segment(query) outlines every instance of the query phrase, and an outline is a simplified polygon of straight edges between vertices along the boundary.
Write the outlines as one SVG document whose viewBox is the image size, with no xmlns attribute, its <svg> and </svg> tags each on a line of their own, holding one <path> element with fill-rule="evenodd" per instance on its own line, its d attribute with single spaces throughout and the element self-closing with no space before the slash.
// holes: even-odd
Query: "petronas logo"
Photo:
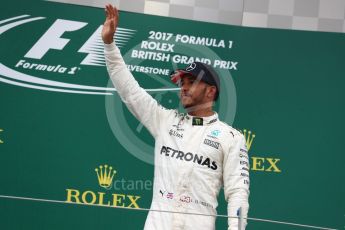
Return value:
<svg viewBox="0 0 345 230">
<path fill-rule="evenodd" d="M 116 174 L 116 170 L 113 170 L 113 167 L 110 166 L 108 169 L 108 165 L 103 165 L 105 166 L 100 165 L 98 169 L 97 167 L 95 170 L 98 178 L 98 181 L 100 186 L 107 189 L 111 187 L 112 186 L 112 182 L 115 174 Z"/>
<path fill-rule="evenodd" d="M 255 137 L 255 133 L 254 135 L 251 131 L 247 131 L 245 128 L 243 131 L 244 138 L 245 136 L 247 150 L 249 151 L 253 142 L 253 141 Z"/>
</svg>

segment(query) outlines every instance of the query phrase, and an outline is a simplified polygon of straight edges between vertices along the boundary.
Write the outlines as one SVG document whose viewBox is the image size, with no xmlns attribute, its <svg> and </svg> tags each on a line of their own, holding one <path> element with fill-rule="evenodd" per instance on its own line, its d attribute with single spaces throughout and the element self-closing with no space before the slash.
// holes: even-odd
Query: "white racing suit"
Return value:
<svg viewBox="0 0 345 230">
<path fill-rule="evenodd" d="M 179 213 L 198 213 L 212 215 L 216 215 L 217 197 L 222 185 L 224 186 L 225 199 L 228 203 L 228 216 L 236 217 L 241 206 L 245 218 L 248 212 L 249 180 L 249 162 L 244 138 L 241 133 L 219 120 L 217 114 L 200 119 L 186 114 L 180 114 L 175 110 L 169 110 L 162 107 L 143 89 L 139 85 L 127 68 L 118 48 L 113 44 L 105 45 L 105 55 L 108 72 L 113 83 L 122 100 L 134 115 L 149 131 L 155 139 L 155 162 L 153 193 L 151 209 L 156 210 L 172 211 L 174 213 L 149 211 L 144 230 L 175 230 L 179 229 L 198 230 L 210 230 L 215 229 L 215 217 Z M 238 218 L 228 218 L 229 230 L 238 230 Z M 241 227 L 244 230 L 246 225 L 246 219 Z"/>
</svg>

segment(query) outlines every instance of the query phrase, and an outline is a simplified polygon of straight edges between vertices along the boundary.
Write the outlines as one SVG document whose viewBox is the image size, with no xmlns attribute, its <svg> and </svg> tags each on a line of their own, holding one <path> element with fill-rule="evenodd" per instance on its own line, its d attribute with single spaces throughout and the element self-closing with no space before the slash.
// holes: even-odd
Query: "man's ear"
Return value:
<svg viewBox="0 0 345 230">
<path fill-rule="evenodd" d="M 208 89 L 207 97 L 213 100 L 215 100 L 217 90 L 215 86 L 209 86 Z"/>
</svg>

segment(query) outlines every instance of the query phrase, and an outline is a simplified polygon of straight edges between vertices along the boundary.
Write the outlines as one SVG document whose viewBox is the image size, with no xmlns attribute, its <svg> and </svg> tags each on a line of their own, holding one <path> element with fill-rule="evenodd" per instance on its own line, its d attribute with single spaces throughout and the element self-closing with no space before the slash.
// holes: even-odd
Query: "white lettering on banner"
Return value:
<svg viewBox="0 0 345 230">
<path fill-rule="evenodd" d="M 172 58 L 172 60 L 174 63 L 189 64 L 196 61 L 199 62 L 205 63 L 206 64 L 211 65 L 211 60 L 206 58 L 192 57 L 190 57 L 182 55 L 174 55 Z"/>
<path fill-rule="evenodd" d="M 134 58 L 148 60 L 160 61 L 169 62 L 170 60 L 170 54 L 161 53 L 157 52 L 159 53 L 148 51 L 136 50 L 132 50 L 131 57 Z"/>
<path fill-rule="evenodd" d="M 78 30 L 87 25 L 87 23 L 67 20 L 57 19 L 54 23 L 46 32 L 36 43 L 26 54 L 25 57 L 30 58 L 36 59 L 40 59 L 51 49 L 62 50 L 70 40 L 70 39 L 61 38 L 62 35 L 67 31 L 74 31 Z"/>
<path fill-rule="evenodd" d="M 150 31 L 149 34 L 150 34 L 149 39 L 159 40 L 168 41 L 172 38 L 173 34 L 172 33 L 158 32 L 154 31 Z"/>
<path fill-rule="evenodd" d="M 28 62 L 24 60 L 19 60 L 17 64 L 15 66 L 16 68 L 31 69 L 41 71 L 51 72 L 60 73 L 66 73 L 72 75 L 76 73 L 76 69 L 77 70 L 81 69 L 77 67 L 66 67 L 59 65 L 51 65 L 32 63 Z"/>
<path fill-rule="evenodd" d="M 227 61 L 219 60 L 215 60 L 214 63 L 213 67 L 222 69 L 237 70 L 237 66 L 238 62 Z"/>
<path fill-rule="evenodd" d="M 181 34 L 176 34 L 164 32 L 156 31 L 149 31 L 148 41 L 142 41 L 140 49 L 132 52 L 132 56 L 133 58 L 154 60 L 159 61 L 164 61 L 169 62 L 170 57 L 165 56 L 161 56 L 164 54 L 154 51 L 167 52 L 171 53 L 171 62 L 175 64 L 182 64 L 187 65 L 195 61 L 204 63 L 212 66 L 215 68 L 229 70 L 238 70 L 238 61 L 220 60 L 209 59 L 206 57 L 199 57 L 191 56 L 187 54 L 176 54 L 173 49 L 180 44 L 184 44 L 200 46 L 208 47 L 225 48 L 232 49 L 234 44 L 232 40 L 217 39 L 213 38 L 196 36 Z M 171 45 L 169 42 L 175 43 Z M 151 52 L 146 51 L 144 50 L 150 50 Z"/>
<path fill-rule="evenodd" d="M 174 52 L 173 47 L 174 49 L 174 44 L 163 43 L 151 41 L 142 41 L 141 46 L 142 49 L 146 49 L 159 51 Z"/>
<path fill-rule="evenodd" d="M 163 69 L 151 67 L 143 66 L 131 65 L 127 65 L 128 70 L 130 70 L 132 72 L 139 72 L 148 74 L 163 75 L 169 76 L 170 74 L 170 70 L 168 69 Z"/>
<path fill-rule="evenodd" d="M 218 40 L 214 38 L 201 37 L 195 36 L 190 35 L 178 34 L 174 37 L 173 33 L 162 32 L 158 31 L 151 31 L 149 32 L 149 36 L 148 38 L 152 40 L 169 41 L 173 38 L 175 39 L 175 42 L 180 43 L 197 45 L 206 46 L 211 46 L 215 47 L 226 48 L 226 41 L 222 39 Z M 228 42 L 228 46 L 227 48 L 231 49 L 233 46 L 233 41 L 229 40 Z"/>
<path fill-rule="evenodd" d="M 233 41 L 229 41 L 229 45 L 228 47 L 230 50 L 233 46 Z"/>
<path fill-rule="evenodd" d="M 175 40 L 176 42 L 180 42 L 186 44 L 200 45 L 205 46 L 209 46 L 216 47 L 225 48 L 225 41 L 223 40 L 219 40 L 212 38 L 198 37 L 185 35 L 177 34 Z"/>
<path fill-rule="evenodd" d="M 1 75 L 17 80 L 26 82 L 26 83 L 10 81 L 3 79 L 4 82 L 15 85 L 43 90 L 78 93 L 85 94 L 92 94 L 109 95 L 108 88 L 102 87 L 73 84 L 43 79 L 47 77 L 44 73 L 51 73 L 52 75 L 66 76 L 76 76 L 81 69 L 80 65 L 97 66 L 105 66 L 105 61 L 103 51 L 103 43 L 100 34 L 102 27 L 100 24 L 79 49 L 77 52 L 88 55 L 78 55 L 77 57 L 85 57 L 80 63 L 72 63 L 68 60 L 64 60 L 56 58 L 44 60 L 47 53 L 53 58 L 57 53 L 59 58 L 63 55 L 62 51 L 71 43 L 78 46 L 80 39 L 69 41 L 72 40 L 66 37 L 72 33 L 77 36 L 80 30 L 88 25 L 87 22 L 59 19 L 55 19 L 46 31 L 45 29 L 32 46 L 23 52 L 24 56 L 17 59 L 10 68 L 0 63 L 0 67 Z M 170 68 L 166 67 L 157 67 L 152 63 L 153 67 L 141 65 L 141 61 L 151 60 L 161 62 L 166 62 L 172 64 L 174 68 L 179 64 L 187 65 L 195 61 L 206 63 L 219 69 L 238 70 L 238 62 L 226 60 L 210 58 L 207 46 L 223 48 L 228 49 L 233 47 L 233 41 L 225 39 L 204 37 L 155 31 L 150 31 L 148 37 L 145 41 L 140 38 L 140 43 L 131 48 L 125 56 L 141 60 L 135 64 L 126 66 L 130 71 L 151 74 L 164 77 L 170 75 Z M 127 45 L 131 38 L 136 37 L 137 30 L 119 27 L 116 32 L 115 41 L 118 47 L 122 50 Z M 45 18 L 41 17 L 35 17 L 21 20 L 0 26 L 1 34 L 6 31 L 26 23 Z M 30 75 L 34 72 L 40 72 L 43 76 Z M 25 70 L 30 72 L 30 74 L 22 73 L 21 70 Z M 73 55 L 73 50 L 69 50 L 69 56 Z M 39 82 L 44 86 L 35 86 Z M 61 89 L 57 87 L 66 87 L 66 89 Z M 84 91 L 77 89 L 90 90 Z"/>
</svg>

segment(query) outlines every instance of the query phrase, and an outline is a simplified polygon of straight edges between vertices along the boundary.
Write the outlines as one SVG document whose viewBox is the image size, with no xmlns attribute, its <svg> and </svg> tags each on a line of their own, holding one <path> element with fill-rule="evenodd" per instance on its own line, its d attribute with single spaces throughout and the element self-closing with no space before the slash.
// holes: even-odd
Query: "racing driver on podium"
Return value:
<svg viewBox="0 0 345 230">
<path fill-rule="evenodd" d="M 248 209 L 249 183 L 249 165 L 245 139 L 242 134 L 230 126 L 220 121 L 216 112 L 212 108 L 220 93 L 220 82 L 217 73 L 208 65 L 195 61 L 183 69 L 178 69 L 172 74 L 171 79 L 180 86 L 180 100 L 187 113 L 181 114 L 174 110 L 167 109 L 158 104 L 137 82 L 127 68 L 119 50 L 114 43 L 113 39 L 118 23 L 119 16 L 116 8 L 109 4 L 105 8 L 106 17 L 102 32 L 107 69 L 111 80 L 122 100 L 133 114 L 148 130 L 155 139 L 154 160 L 155 164 L 153 194 L 151 209 L 163 211 L 149 211 L 144 228 L 146 230 L 210 230 L 215 229 L 215 223 L 217 203 L 217 197 L 222 186 L 224 186 L 225 199 L 228 203 L 228 230 L 245 229 Z M 240 211 L 245 218 L 240 227 L 239 222 L 237 217 Z M 187 213 L 197 213 L 202 215 L 185 214 Z"/>
</svg>

